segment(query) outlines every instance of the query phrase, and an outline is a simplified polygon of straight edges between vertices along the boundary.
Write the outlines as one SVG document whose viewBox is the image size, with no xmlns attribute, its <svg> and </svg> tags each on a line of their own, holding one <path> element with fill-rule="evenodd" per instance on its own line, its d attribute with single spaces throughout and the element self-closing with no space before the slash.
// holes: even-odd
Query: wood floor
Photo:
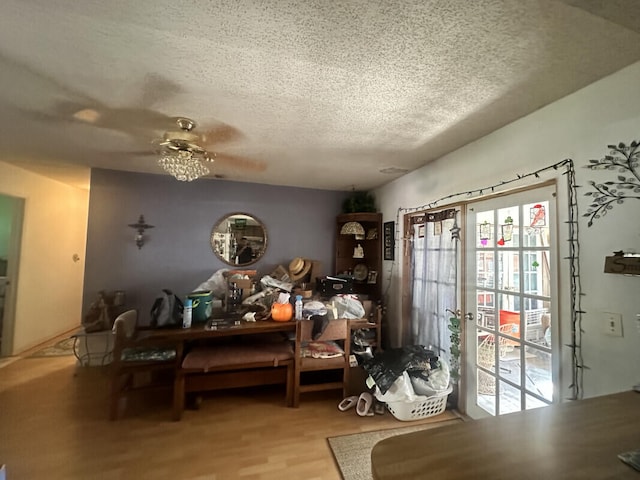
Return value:
<svg viewBox="0 0 640 480">
<path fill-rule="evenodd" d="M 23 358 L 0 368 L 0 464 L 7 464 L 7 480 L 131 479 L 178 480 L 274 479 L 337 480 L 341 478 L 326 439 L 331 436 L 406 426 L 388 413 L 371 417 L 359 417 L 354 410 L 341 412 L 336 408 L 341 398 L 340 391 L 303 394 L 299 409 L 285 408 L 283 391 L 275 386 L 219 392 L 206 396 L 199 410 L 186 410 L 181 422 L 171 422 L 170 391 L 160 392 L 152 396 L 135 396 L 130 399 L 122 419 L 116 422 L 107 421 L 107 379 L 105 371 L 97 367 L 76 368 L 74 357 Z M 447 411 L 442 416 L 455 416 Z"/>
</svg>

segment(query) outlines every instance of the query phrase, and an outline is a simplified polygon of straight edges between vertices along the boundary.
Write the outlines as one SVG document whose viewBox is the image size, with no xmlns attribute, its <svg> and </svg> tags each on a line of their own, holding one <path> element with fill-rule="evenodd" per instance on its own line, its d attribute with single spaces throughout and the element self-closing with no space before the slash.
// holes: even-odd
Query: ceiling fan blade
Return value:
<svg viewBox="0 0 640 480">
<path fill-rule="evenodd" d="M 181 94 L 184 90 L 182 86 L 156 73 L 145 75 L 142 90 L 142 95 L 140 105 L 146 108 L 150 108 L 159 101 Z"/>
<path fill-rule="evenodd" d="M 261 172 L 265 171 L 267 167 L 266 163 L 262 161 L 250 159 L 246 157 L 237 156 L 224 153 L 215 153 L 215 157 L 211 151 L 210 153 L 214 160 L 213 165 L 213 171 L 217 168 L 224 169 L 224 171 L 240 172 L 244 171 Z"/>
<path fill-rule="evenodd" d="M 74 101 L 60 101 L 55 104 L 50 112 L 33 112 L 35 117 L 43 121 L 68 122 L 112 130 L 124 133 L 136 138 L 150 140 L 155 137 L 159 137 L 167 130 L 175 127 L 178 117 L 173 117 L 157 111 L 141 108 L 113 108 L 94 102 L 81 103 Z"/>
<path fill-rule="evenodd" d="M 105 107 L 95 110 L 97 114 L 94 121 L 89 122 L 98 127 L 121 131 L 135 135 L 144 133 L 148 136 L 153 136 L 160 132 L 172 127 L 175 123 L 177 117 L 172 117 L 157 111 L 140 108 L 116 108 Z M 77 119 L 81 112 L 76 112 L 73 117 Z M 81 117 L 79 121 L 84 121 Z"/>
<path fill-rule="evenodd" d="M 244 136 L 238 129 L 230 125 L 222 124 L 221 125 L 211 128 L 201 133 L 200 135 L 203 145 L 209 146 L 232 142 L 243 138 Z"/>
</svg>

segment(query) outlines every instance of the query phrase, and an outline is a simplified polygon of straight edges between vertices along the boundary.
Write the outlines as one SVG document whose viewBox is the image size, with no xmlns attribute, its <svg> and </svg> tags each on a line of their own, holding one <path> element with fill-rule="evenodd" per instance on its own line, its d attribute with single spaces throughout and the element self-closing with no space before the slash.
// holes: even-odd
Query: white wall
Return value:
<svg viewBox="0 0 640 480">
<path fill-rule="evenodd" d="M 18 278 L 18 296 L 15 313 L 15 323 L 13 353 L 17 354 L 40 343 L 80 325 L 81 315 L 88 205 L 88 191 L 75 188 L 27 171 L 0 161 L 0 193 L 25 199 L 25 206 Z M 80 258 L 78 262 L 73 261 L 73 254 L 78 254 Z"/>
<path fill-rule="evenodd" d="M 640 381 L 640 331 L 636 325 L 635 315 L 640 312 L 640 277 L 627 277 L 603 273 L 604 258 L 616 250 L 634 250 L 640 253 L 640 200 L 628 200 L 622 205 L 616 205 L 603 219 L 595 220 L 592 227 L 587 227 L 587 218 L 581 216 L 588 210 L 589 198 L 583 194 L 590 190 L 586 182 L 614 180 L 618 173 L 597 172 L 584 168 L 590 159 L 598 159 L 609 153 L 606 145 L 640 140 L 640 61 L 559 101 L 554 103 L 385 186 L 375 192 L 385 222 L 396 219 L 398 208 L 414 208 L 432 202 L 448 195 L 484 187 L 571 158 L 575 163 L 578 188 L 580 259 L 582 291 L 585 295 L 582 300 L 584 333 L 582 346 L 584 362 L 589 369 L 584 372 L 584 396 L 589 397 L 626 390 Z M 560 289 L 561 344 L 570 342 L 570 297 L 568 260 L 561 260 L 568 255 L 568 232 L 564 222 L 567 217 L 567 195 L 564 176 L 550 174 L 541 179 L 557 178 L 559 186 L 558 202 L 560 253 L 559 279 Z M 624 338 L 612 337 L 601 334 L 601 314 L 604 310 L 623 314 Z M 389 321 L 400 317 L 399 287 L 402 274 L 400 262 L 395 263 L 389 291 Z M 568 396 L 571 379 L 570 350 L 564 346 L 562 352 L 561 395 Z M 389 281 L 392 262 L 385 262 L 384 282 Z M 400 258 L 402 250 L 396 250 L 396 258 Z M 531 184 L 529 179 L 516 186 Z"/>
</svg>

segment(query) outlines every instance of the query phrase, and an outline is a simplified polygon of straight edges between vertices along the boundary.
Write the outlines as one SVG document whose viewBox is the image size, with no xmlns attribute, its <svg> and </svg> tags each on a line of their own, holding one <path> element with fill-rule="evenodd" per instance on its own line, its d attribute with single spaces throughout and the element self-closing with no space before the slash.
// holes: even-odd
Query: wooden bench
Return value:
<svg viewBox="0 0 640 480">
<path fill-rule="evenodd" d="M 193 347 L 185 356 L 176 373 L 174 385 L 173 419 L 179 421 L 185 406 L 185 398 L 188 393 L 253 386 L 277 384 L 286 384 L 286 406 L 293 407 L 294 377 L 294 352 L 291 343 L 283 338 L 279 341 L 272 337 L 267 339 L 257 338 L 229 343 L 210 345 L 203 344 Z"/>
</svg>

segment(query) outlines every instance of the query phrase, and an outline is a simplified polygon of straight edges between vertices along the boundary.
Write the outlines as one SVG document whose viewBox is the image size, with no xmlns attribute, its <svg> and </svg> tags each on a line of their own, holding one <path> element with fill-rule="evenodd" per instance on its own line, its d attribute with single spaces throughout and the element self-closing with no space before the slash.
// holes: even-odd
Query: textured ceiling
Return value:
<svg viewBox="0 0 640 480">
<path fill-rule="evenodd" d="M 408 1 L 356 0 L 193 1 L 137 0 L 3 0 L 0 34 L 0 159 L 73 183 L 76 167 L 87 166 L 161 174 L 152 143 L 173 127 L 174 116 L 186 116 L 196 121 L 208 149 L 218 155 L 212 173 L 231 180 L 338 190 L 369 189 L 393 179 L 630 64 L 640 60 L 640 2 L 636 0 L 422 0 Z"/>
</svg>

